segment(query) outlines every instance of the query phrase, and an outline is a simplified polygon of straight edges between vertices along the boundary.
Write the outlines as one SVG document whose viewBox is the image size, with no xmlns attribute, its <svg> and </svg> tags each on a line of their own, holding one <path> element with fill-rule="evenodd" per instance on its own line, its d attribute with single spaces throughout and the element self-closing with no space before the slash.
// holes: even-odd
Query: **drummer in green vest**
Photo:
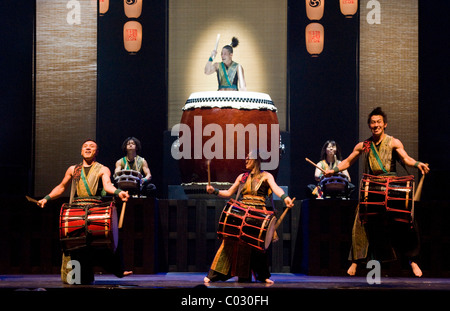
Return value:
<svg viewBox="0 0 450 311">
<path fill-rule="evenodd" d="M 206 75 L 217 73 L 218 83 L 218 90 L 221 91 L 246 91 L 246 85 L 244 75 L 244 71 L 241 65 L 237 63 L 232 60 L 234 48 L 239 44 L 239 40 L 233 36 L 232 41 L 229 45 L 225 45 L 222 49 L 221 54 L 222 62 L 213 62 L 217 52 L 216 50 L 213 50 L 209 59 L 205 66 L 205 70 L 204 71 Z"/>
<path fill-rule="evenodd" d="M 396 175 L 396 162 L 397 160 L 407 166 L 416 168 L 420 170 L 422 174 L 427 174 L 430 170 L 428 165 L 414 159 L 407 154 L 401 141 L 385 133 L 387 125 L 387 115 L 379 106 L 369 114 L 367 122 L 372 134 L 372 136 L 366 140 L 357 144 L 354 148 L 353 152 L 333 169 L 326 171 L 325 175 L 329 176 L 347 169 L 362 155 L 364 156 L 364 173 L 377 176 Z M 377 238 L 377 234 L 372 231 L 372 235 L 365 230 L 367 229 L 361 222 L 359 216 L 359 210 L 358 208 L 352 232 L 352 246 L 349 259 L 353 262 L 347 272 L 350 275 L 355 275 L 358 263 L 369 258 L 374 249 L 370 242 Z M 413 274 L 418 277 L 422 276 L 422 272 L 417 262 L 418 252 L 419 252 L 418 241 L 413 241 L 418 237 L 413 237 L 416 233 L 414 228 L 411 229 L 412 235 L 401 233 L 407 239 L 402 242 L 403 246 L 409 245 L 409 249 L 403 253 L 408 257 Z M 394 260 L 396 257 L 396 250 L 391 247 L 386 246 L 382 258 L 373 258 L 382 261 Z M 389 243 L 386 239 L 384 243 Z"/>
<path fill-rule="evenodd" d="M 145 158 L 142 157 L 137 154 L 141 149 L 141 141 L 134 137 L 127 137 L 122 144 L 122 150 L 126 155 L 120 159 L 116 161 L 115 168 L 114 172 L 117 173 L 122 170 L 133 170 L 138 172 L 143 175 L 142 182 L 139 192 L 144 195 L 151 195 L 155 192 L 156 188 L 154 184 L 150 183 L 152 176 L 148 163 Z"/>
</svg>

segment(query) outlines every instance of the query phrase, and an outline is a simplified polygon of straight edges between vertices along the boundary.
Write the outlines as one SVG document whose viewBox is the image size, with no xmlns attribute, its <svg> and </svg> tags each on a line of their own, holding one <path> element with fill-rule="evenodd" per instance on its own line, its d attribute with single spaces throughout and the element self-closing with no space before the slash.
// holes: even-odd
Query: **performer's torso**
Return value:
<svg viewBox="0 0 450 311">
<path fill-rule="evenodd" d="M 96 162 L 89 167 L 81 167 L 81 170 L 79 180 L 77 184 L 76 191 L 76 197 L 86 197 L 99 196 L 102 189 L 102 182 L 100 176 L 100 170 L 102 169 L 103 165 L 97 162 Z"/>
<path fill-rule="evenodd" d="M 392 145 L 393 136 L 386 135 L 384 139 L 380 143 L 376 144 L 370 138 L 365 141 L 370 143 L 366 160 L 366 165 L 365 169 L 366 173 L 374 175 L 379 175 L 391 173 L 396 173 L 396 165 L 397 155 Z"/>
<path fill-rule="evenodd" d="M 220 63 L 219 66 L 217 73 L 218 82 L 219 86 L 219 90 L 222 89 L 238 90 L 238 72 L 237 74 L 239 64 L 233 61 L 229 67 L 225 67 L 224 63 Z"/>
</svg>

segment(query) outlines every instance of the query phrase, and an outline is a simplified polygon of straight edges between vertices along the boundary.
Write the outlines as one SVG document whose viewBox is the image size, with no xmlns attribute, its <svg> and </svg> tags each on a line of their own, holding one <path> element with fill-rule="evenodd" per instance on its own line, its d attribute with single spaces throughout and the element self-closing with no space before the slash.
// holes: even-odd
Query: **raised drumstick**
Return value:
<svg viewBox="0 0 450 311">
<path fill-rule="evenodd" d="M 314 166 L 318 169 L 323 173 L 325 174 L 325 170 L 324 170 L 320 167 L 315 164 L 314 162 L 307 158 L 305 158 L 305 160 Z"/>
<path fill-rule="evenodd" d="M 207 165 L 208 181 L 208 186 L 210 186 L 211 177 L 210 176 L 210 164 L 211 160 L 209 160 L 207 161 Z"/>
</svg>

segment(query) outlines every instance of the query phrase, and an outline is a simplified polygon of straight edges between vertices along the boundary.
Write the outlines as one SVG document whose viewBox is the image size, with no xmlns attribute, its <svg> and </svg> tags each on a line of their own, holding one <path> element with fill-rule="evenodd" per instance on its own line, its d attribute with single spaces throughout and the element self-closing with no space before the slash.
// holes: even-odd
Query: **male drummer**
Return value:
<svg viewBox="0 0 450 311">
<path fill-rule="evenodd" d="M 150 195 L 155 192 L 156 188 L 154 184 L 150 183 L 152 176 L 148 163 L 145 158 L 142 157 L 137 154 L 141 149 L 141 141 L 134 137 L 127 137 L 122 144 L 122 150 L 126 155 L 122 158 L 116 161 L 115 168 L 115 174 L 123 170 L 133 170 L 138 172 L 143 175 L 142 182 L 140 186 L 139 192 L 145 195 Z"/>
<path fill-rule="evenodd" d="M 217 62 L 213 63 L 215 57 L 218 51 L 213 50 L 209 59 L 205 66 L 204 71 L 206 75 L 210 75 L 217 72 L 218 84 L 219 84 L 218 89 L 220 91 L 238 91 L 239 89 L 242 91 L 246 91 L 246 85 L 244 75 L 244 71 L 241 65 L 237 63 L 232 60 L 234 48 L 239 44 L 239 40 L 233 36 L 231 44 L 225 45 L 222 49 L 221 54 L 222 62 Z"/>
<path fill-rule="evenodd" d="M 246 282 L 251 281 L 251 272 L 253 272 L 257 280 L 269 284 L 274 284 L 271 279 L 267 261 L 267 253 L 259 251 L 239 241 L 225 238 L 216 254 L 207 277 L 203 278 L 205 283 L 217 281 L 224 281 L 234 276 L 238 276 L 240 282 Z M 273 192 L 283 200 L 287 208 L 291 208 L 294 206 L 293 201 L 276 183 L 272 174 L 268 172 L 260 170 L 261 164 L 261 159 L 257 151 L 253 151 L 247 157 L 245 161 L 245 166 L 248 172 L 239 175 L 232 186 L 227 190 L 219 190 L 209 185 L 206 188 L 207 192 L 224 198 L 231 197 L 237 190 L 238 194 L 242 194 L 242 203 L 246 205 L 257 209 L 266 210 L 266 198 Z"/>
<path fill-rule="evenodd" d="M 116 188 L 111 182 L 110 178 L 111 174 L 109 168 L 97 162 L 96 157 L 98 153 L 98 147 L 96 141 L 89 139 L 82 143 L 81 151 L 82 163 L 70 166 L 67 170 L 63 179 L 52 191 L 37 203 L 42 209 L 49 200 L 57 198 L 63 194 L 67 188 L 71 185 L 71 202 L 73 198 L 81 200 L 84 198 L 89 199 L 101 198 L 101 188 L 109 194 L 119 196 L 123 201 L 127 201 L 129 197 L 128 193 Z M 121 261 L 117 252 L 114 255 L 111 251 L 103 252 L 92 250 L 86 247 L 63 255 L 63 261 L 61 269 L 61 275 L 63 282 L 67 282 L 67 275 L 68 271 L 67 264 L 72 258 L 80 262 L 82 284 L 89 284 L 94 281 L 94 277 L 91 263 L 103 260 L 101 264 L 108 267 L 117 277 L 122 277 L 131 273 L 124 270 L 121 266 Z"/>
<path fill-rule="evenodd" d="M 327 170 L 325 175 L 329 176 L 347 169 L 354 163 L 359 156 L 364 155 L 365 165 L 365 173 L 373 175 L 396 175 L 396 160 L 402 161 L 405 165 L 417 168 L 424 174 L 429 173 L 429 167 L 425 164 L 415 160 L 407 154 L 400 140 L 386 134 L 385 130 L 387 126 L 387 116 L 380 107 L 376 107 L 368 116 L 368 124 L 373 136 L 362 142 L 358 143 L 351 154 L 332 170 Z M 422 272 L 417 263 L 418 249 L 417 235 L 414 229 L 409 227 L 398 234 L 394 234 L 399 226 L 386 228 L 386 218 L 377 224 L 378 228 L 371 223 L 369 227 L 362 224 L 359 215 L 359 205 L 358 207 L 352 233 L 352 246 L 349 258 L 353 262 L 347 272 L 350 275 L 355 275 L 357 267 L 358 261 L 368 258 L 370 252 L 378 259 L 385 261 L 396 259 L 396 253 L 391 243 L 393 239 L 403 235 L 404 240 L 399 243 L 404 247 L 403 251 L 408 258 L 413 273 L 418 277 L 422 277 Z"/>
</svg>

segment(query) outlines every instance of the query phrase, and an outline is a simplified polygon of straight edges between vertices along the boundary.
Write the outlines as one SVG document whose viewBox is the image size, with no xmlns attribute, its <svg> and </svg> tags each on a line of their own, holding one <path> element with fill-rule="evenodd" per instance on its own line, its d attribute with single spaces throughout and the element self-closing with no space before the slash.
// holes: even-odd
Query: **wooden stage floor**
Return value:
<svg viewBox="0 0 450 311">
<path fill-rule="evenodd" d="M 241 308 L 263 310 L 278 310 L 282 306 L 291 307 L 313 302 L 322 306 L 346 305 L 358 301 L 369 306 L 392 307 L 396 305 L 403 307 L 408 306 L 414 307 L 427 301 L 428 307 L 450 296 L 450 278 L 423 278 L 381 277 L 381 284 L 369 284 L 365 277 L 343 277 L 313 276 L 285 273 L 276 273 L 271 276 L 275 282 L 272 286 L 261 283 L 240 283 L 233 279 L 226 282 L 218 282 L 207 285 L 203 283 L 204 273 L 163 273 L 159 274 L 133 275 L 120 279 L 110 275 L 96 275 L 94 285 L 67 285 L 62 283 L 59 275 L 0 275 L 0 297 L 4 302 L 13 299 L 18 304 L 57 298 L 90 297 L 89 299 L 101 298 L 104 303 L 114 305 L 130 298 L 135 302 L 147 302 L 148 306 L 164 302 L 164 306 L 173 310 L 201 309 L 220 310 L 233 310 Z M 15 299 L 28 296 L 31 299 Z"/>
</svg>

